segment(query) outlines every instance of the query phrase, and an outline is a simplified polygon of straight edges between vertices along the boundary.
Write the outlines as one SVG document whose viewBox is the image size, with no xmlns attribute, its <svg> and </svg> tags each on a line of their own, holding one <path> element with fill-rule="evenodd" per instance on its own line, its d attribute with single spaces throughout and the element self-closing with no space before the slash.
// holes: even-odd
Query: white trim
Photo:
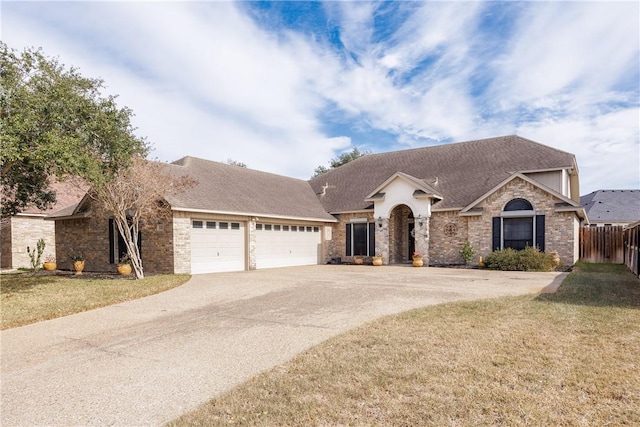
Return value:
<svg viewBox="0 0 640 427">
<path fill-rule="evenodd" d="M 268 218 L 298 221 L 315 222 L 329 223 L 332 222 L 338 222 L 335 218 L 331 219 L 302 217 L 289 216 L 269 214 L 259 213 L 234 212 L 226 211 L 220 211 L 201 209 L 197 209 L 177 207 L 171 207 L 172 211 L 176 211 L 190 213 L 203 213 L 220 215 L 239 216 L 249 217 Z"/>
<path fill-rule="evenodd" d="M 502 211 L 500 216 L 504 218 L 509 218 L 528 217 L 534 216 L 536 215 L 534 210 L 519 210 L 517 211 Z"/>
<path fill-rule="evenodd" d="M 352 218 L 348 221 L 351 223 L 367 223 L 369 222 L 369 218 L 365 217 L 361 218 Z"/>
</svg>

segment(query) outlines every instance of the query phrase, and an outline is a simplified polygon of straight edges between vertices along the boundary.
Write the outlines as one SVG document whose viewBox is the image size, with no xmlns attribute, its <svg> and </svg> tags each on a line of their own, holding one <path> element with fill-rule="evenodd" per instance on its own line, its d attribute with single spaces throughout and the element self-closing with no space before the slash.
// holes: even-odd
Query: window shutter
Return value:
<svg viewBox="0 0 640 427">
<path fill-rule="evenodd" d="M 352 232 L 351 224 L 346 224 L 346 234 L 345 232 L 346 240 L 346 249 L 345 254 L 346 256 L 350 256 L 352 255 L 352 251 L 351 246 L 352 248 L 351 239 L 352 241 L 351 230 Z"/>
<path fill-rule="evenodd" d="M 109 218 L 108 222 L 109 234 L 109 260 L 110 264 L 114 264 L 115 262 L 115 237 L 114 232 L 115 234 L 114 225 L 114 220 Z"/>
<path fill-rule="evenodd" d="M 369 238 L 369 256 L 374 256 L 375 254 L 375 223 L 373 222 L 368 224 Z"/>
<path fill-rule="evenodd" d="M 492 217 L 492 251 L 500 250 L 501 246 L 501 217 Z"/>
<path fill-rule="evenodd" d="M 536 245 L 540 251 L 545 252 L 545 215 L 536 215 Z"/>
</svg>

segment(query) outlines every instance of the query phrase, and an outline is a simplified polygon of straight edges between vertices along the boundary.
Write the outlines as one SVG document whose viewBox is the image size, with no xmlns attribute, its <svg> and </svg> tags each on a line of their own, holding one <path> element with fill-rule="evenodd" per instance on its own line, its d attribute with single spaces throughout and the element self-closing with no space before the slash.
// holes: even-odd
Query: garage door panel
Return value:
<svg viewBox="0 0 640 427">
<path fill-rule="evenodd" d="M 233 271 L 241 271 L 245 269 L 245 227 L 243 223 L 233 223 L 238 225 L 236 229 L 220 229 L 216 223 L 216 228 L 192 228 L 191 233 L 191 270 L 192 274 Z"/>
</svg>

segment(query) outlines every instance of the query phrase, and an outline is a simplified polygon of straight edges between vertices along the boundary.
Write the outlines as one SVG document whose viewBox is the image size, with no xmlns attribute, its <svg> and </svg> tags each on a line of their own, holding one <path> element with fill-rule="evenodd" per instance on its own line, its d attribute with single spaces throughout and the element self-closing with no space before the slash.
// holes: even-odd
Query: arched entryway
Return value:
<svg viewBox="0 0 640 427">
<path fill-rule="evenodd" d="M 410 207 L 403 204 L 395 207 L 391 212 L 389 219 L 389 262 L 394 264 L 411 262 L 411 255 L 415 252 L 415 220 L 414 215 Z"/>
</svg>

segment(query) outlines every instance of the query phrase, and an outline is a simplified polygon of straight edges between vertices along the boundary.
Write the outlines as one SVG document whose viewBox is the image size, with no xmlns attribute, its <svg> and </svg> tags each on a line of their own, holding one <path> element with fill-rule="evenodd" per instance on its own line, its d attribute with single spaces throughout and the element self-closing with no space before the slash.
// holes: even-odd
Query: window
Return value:
<svg viewBox="0 0 640 427">
<path fill-rule="evenodd" d="M 215 229 L 216 227 L 216 222 L 207 221 L 206 224 L 206 228 L 209 229 Z"/>
<path fill-rule="evenodd" d="M 231 223 L 231 229 L 234 230 L 239 230 L 240 228 L 240 224 L 238 223 Z"/>
<path fill-rule="evenodd" d="M 263 225 L 261 224 L 256 224 L 256 231 L 257 229 L 259 231 L 263 229 Z"/>
<path fill-rule="evenodd" d="M 534 239 L 533 235 L 534 231 L 534 226 L 533 217 L 525 217 L 521 218 L 503 218 L 503 247 L 519 250 L 534 246 Z"/>
<path fill-rule="evenodd" d="M 272 229 L 272 225 L 270 224 L 265 224 L 265 231 L 271 231 Z"/>
<path fill-rule="evenodd" d="M 292 232 L 296 232 L 297 230 L 297 226 L 291 226 L 291 230 Z"/>
<path fill-rule="evenodd" d="M 281 226 L 279 225 L 274 225 L 274 231 L 279 231 L 281 230 Z"/>
<path fill-rule="evenodd" d="M 315 233 L 319 232 L 319 227 L 313 227 L 313 232 L 317 232 Z"/>
<path fill-rule="evenodd" d="M 219 223 L 219 227 L 222 231 L 222 229 L 226 229 L 225 230 L 229 228 L 229 223 L 225 222 L 221 222 Z"/>
<path fill-rule="evenodd" d="M 308 232 L 312 232 L 312 227 L 308 226 L 307 228 L 306 226 L 306 231 Z"/>
<path fill-rule="evenodd" d="M 116 264 L 123 256 L 127 255 L 127 249 L 125 241 L 113 219 L 108 219 L 109 235 L 109 260 L 110 264 Z M 141 258 L 142 256 L 142 236 L 139 230 L 137 240 L 138 252 Z"/>
<path fill-rule="evenodd" d="M 283 225 L 282 230 L 285 231 L 289 231 L 289 226 L 287 225 Z"/>
<path fill-rule="evenodd" d="M 346 256 L 373 256 L 375 253 L 375 223 L 350 223 L 346 225 Z"/>
<path fill-rule="evenodd" d="M 203 227 L 203 221 L 194 221 L 196 220 L 192 221 L 192 227 L 195 229 L 202 229 Z"/>
<path fill-rule="evenodd" d="M 530 202 L 524 199 L 514 199 L 507 203 L 500 217 L 494 217 L 492 229 L 493 241 L 493 250 L 499 250 L 509 248 L 517 250 L 521 250 L 527 247 L 538 247 L 541 251 L 545 250 L 545 215 L 536 215 Z"/>
</svg>

